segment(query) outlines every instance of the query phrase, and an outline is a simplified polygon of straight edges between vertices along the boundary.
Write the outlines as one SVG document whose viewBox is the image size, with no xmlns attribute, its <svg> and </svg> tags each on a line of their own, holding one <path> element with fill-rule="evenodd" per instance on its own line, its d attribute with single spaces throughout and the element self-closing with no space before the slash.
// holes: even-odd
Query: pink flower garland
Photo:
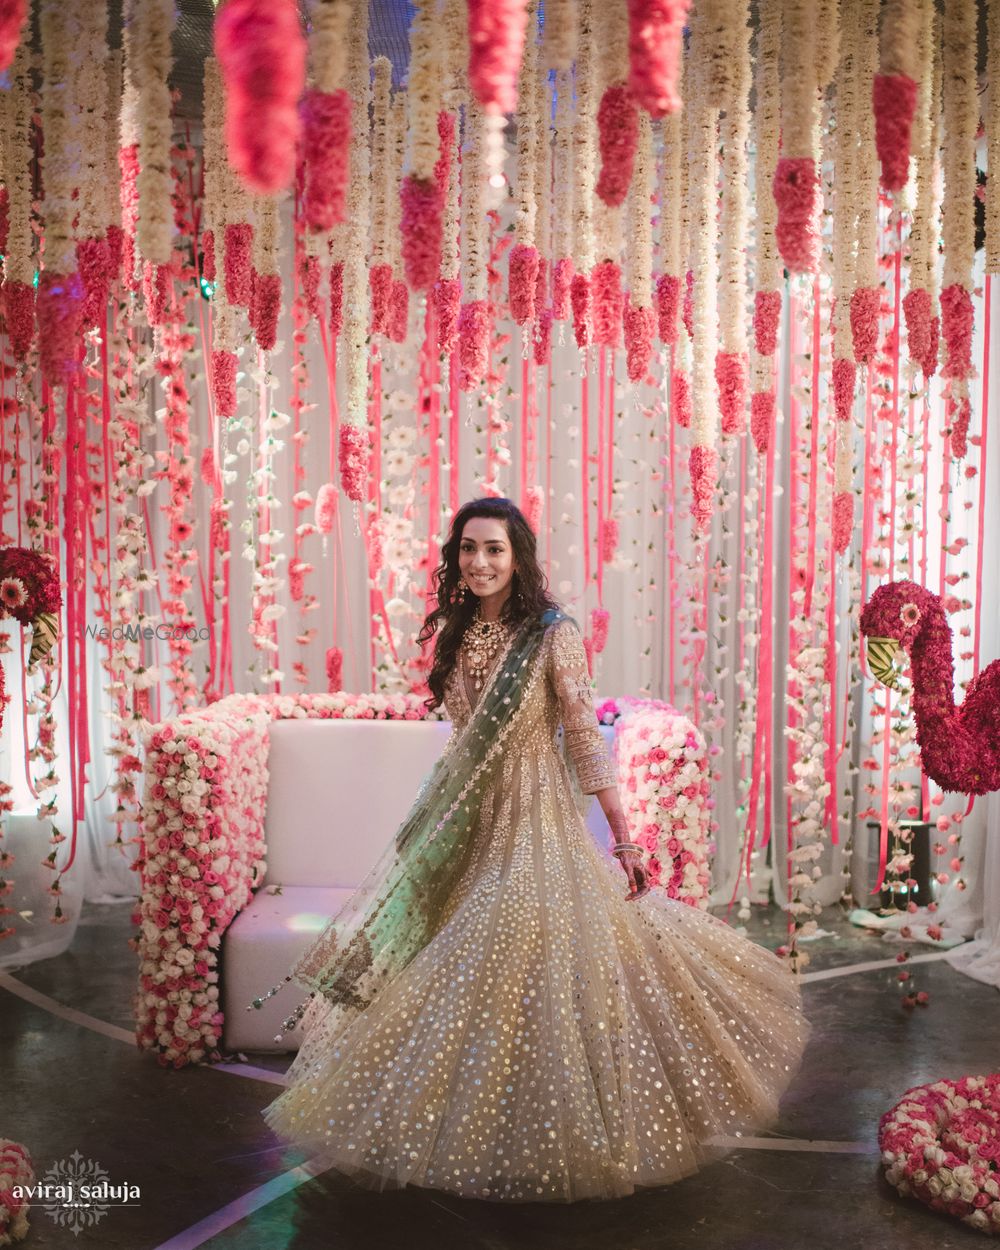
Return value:
<svg viewBox="0 0 1000 1250">
<path fill-rule="evenodd" d="M 437 344 L 439 352 L 446 354 L 452 352 L 458 340 L 458 326 L 461 303 L 461 280 L 457 278 L 440 279 L 434 289 L 434 299 L 437 317 Z"/>
<path fill-rule="evenodd" d="M 35 302 L 35 291 L 32 284 L 16 281 L 5 280 L 2 287 L 4 319 L 12 353 L 19 362 L 25 360 L 31 347 L 34 334 Z"/>
<path fill-rule="evenodd" d="M 517 83 L 523 51 L 527 21 L 527 0 L 468 0 L 468 26 L 470 55 L 468 74 L 469 85 L 476 99 L 486 112 L 513 114 L 517 105 Z"/>
<path fill-rule="evenodd" d="M 573 316 L 575 341 L 579 349 L 590 344 L 592 331 L 592 296 L 590 279 L 585 275 L 576 272 L 572 278 L 570 295 Z"/>
<path fill-rule="evenodd" d="M 38 325 L 39 364 L 46 379 L 52 386 L 64 386 L 76 370 L 84 295 L 83 285 L 77 272 L 65 276 L 45 269 L 39 277 L 36 306 Z"/>
<path fill-rule="evenodd" d="M 678 335 L 678 317 L 680 306 L 680 277 L 663 273 L 657 281 L 656 298 L 659 338 L 666 344 L 676 344 Z"/>
<path fill-rule="evenodd" d="M 853 292 L 850 305 L 850 319 L 854 360 L 859 363 L 867 363 L 874 359 L 878 349 L 879 319 L 881 304 L 881 292 L 876 288 L 860 287 Z"/>
<path fill-rule="evenodd" d="M 843 357 L 835 360 L 833 364 L 833 389 L 836 419 L 842 421 L 850 421 L 853 406 L 856 378 L 856 365 L 854 361 Z"/>
<path fill-rule="evenodd" d="M 788 268 L 800 272 L 814 272 L 818 266 L 820 240 L 817 220 L 819 205 L 819 179 L 814 158 L 810 157 L 783 157 L 778 161 L 773 182 L 773 189 L 778 215 L 775 232 L 778 249 Z"/>
<path fill-rule="evenodd" d="M 250 189 L 261 194 L 272 194 L 287 187 L 293 179 L 299 131 L 298 101 L 305 85 L 306 46 L 295 0 L 226 0 L 215 19 L 214 45 L 226 91 L 225 135 L 230 161 Z"/>
<path fill-rule="evenodd" d="M 686 429 L 690 428 L 692 419 L 692 398 L 690 377 L 684 370 L 674 368 L 671 379 L 671 406 L 673 421 L 678 427 Z"/>
<path fill-rule="evenodd" d="M 12 63 L 21 37 L 22 30 L 27 14 L 27 0 L 0 0 L 0 73 L 6 71 Z"/>
<path fill-rule="evenodd" d="M 591 614 L 591 631 L 594 654 L 601 654 L 606 646 L 609 630 L 610 613 L 605 608 L 594 608 Z"/>
<path fill-rule="evenodd" d="M 553 317 L 559 321 L 565 321 L 570 315 L 572 306 L 571 301 L 571 290 L 574 274 L 574 261 L 570 258 L 560 258 L 555 264 L 553 274 Z"/>
<path fill-rule="evenodd" d="M 346 422 L 340 426 L 339 441 L 339 458 L 341 486 L 348 498 L 355 502 L 364 502 L 369 467 L 370 437 L 366 428 Z"/>
<path fill-rule="evenodd" d="M 534 298 L 535 309 L 537 314 L 546 306 L 548 290 L 549 261 L 539 256 L 537 273 L 535 285 Z"/>
<path fill-rule="evenodd" d="M 338 338 L 343 328 L 343 280 L 344 266 L 343 262 L 336 262 L 331 266 L 329 279 L 330 297 L 330 313 L 329 322 L 330 332 L 335 341 Z"/>
<path fill-rule="evenodd" d="M 628 0 L 629 40 L 629 89 L 636 102 L 655 119 L 676 111 L 682 105 L 677 86 L 678 71 L 683 36 L 690 0 Z"/>
<path fill-rule="evenodd" d="M 955 283 L 945 288 L 940 295 L 941 319 L 941 331 L 945 342 L 946 354 L 942 372 L 943 377 L 960 379 L 968 377 L 971 372 L 971 350 L 974 321 L 974 315 L 971 294 L 961 284 Z"/>
<path fill-rule="evenodd" d="M 627 297 L 623 314 L 624 336 L 626 355 L 627 376 L 631 382 L 639 382 L 646 376 L 653 351 L 654 325 L 654 315 L 652 307 L 635 307 Z"/>
<path fill-rule="evenodd" d="M 135 270 L 136 266 L 135 235 L 138 216 L 138 199 L 137 180 L 139 171 L 138 144 L 132 144 L 119 150 L 119 165 L 120 175 L 119 196 L 121 211 L 123 237 L 122 254 L 123 276 L 126 287 L 133 292 L 137 289 Z"/>
<path fill-rule="evenodd" d="M 843 553 L 849 546 L 854 526 L 854 497 L 851 491 L 841 491 L 834 494 L 833 502 L 832 533 L 834 548 L 837 553 Z"/>
<path fill-rule="evenodd" d="M 971 418 L 971 405 L 968 396 L 963 396 L 958 401 L 948 400 L 947 409 L 951 423 L 950 444 L 951 455 L 958 460 L 964 459 L 968 449 L 968 434 Z"/>
<path fill-rule="evenodd" d="M 9 230 L 9 193 L 7 187 L 0 187 L 0 254 L 5 254 L 7 249 L 7 242 Z"/>
<path fill-rule="evenodd" d="M 875 118 L 875 142 L 881 169 L 881 183 L 887 192 L 897 192 L 903 188 L 908 180 L 912 122 L 915 111 L 918 89 L 917 83 L 905 74 L 875 74 L 873 81 L 873 106 Z"/>
<path fill-rule="evenodd" d="M 383 262 L 372 266 L 369 272 L 369 282 L 371 297 L 371 334 L 388 334 L 390 308 L 393 288 L 392 266 Z"/>
<path fill-rule="evenodd" d="M 316 499 L 314 515 L 316 528 L 322 534 L 328 534 L 332 532 L 336 517 L 337 503 L 337 495 L 335 486 L 331 483 L 325 483 L 320 486 Z"/>
<path fill-rule="evenodd" d="M 328 693 L 336 693 L 342 690 L 343 654 L 341 647 L 333 646 L 327 650 L 325 661 Z"/>
<path fill-rule="evenodd" d="M 535 325 L 534 352 L 535 365 L 542 366 L 550 364 L 553 320 L 553 312 L 551 308 L 546 308 L 536 320 Z"/>
<path fill-rule="evenodd" d="M 213 350 L 212 355 L 212 385 L 215 413 L 216 418 L 235 416 L 237 411 L 236 378 L 238 361 L 235 353 L 227 351 Z"/>
<path fill-rule="evenodd" d="M 342 89 L 326 93 L 311 88 L 304 96 L 300 106 L 302 133 L 302 155 L 305 172 L 305 181 L 302 207 L 303 219 L 310 232 L 326 232 L 344 219 L 346 190 L 349 178 L 349 158 L 352 128 L 352 103 L 349 93 Z"/>
<path fill-rule="evenodd" d="M 930 377 L 936 369 L 936 340 L 934 346 L 934 359 L 931 358 L 932 324 L 932 305 L 930 291 L 921 288 L 909 291 L 903 298 L 903 309 L 907 331 L 908 355 L 910 360 L 920 366 L 926 378 Z"/>
<path fill-rule="evenodd" d="M 458 318 L 459 358 L 462 370 L 460 381 L 461 389 L 467 391 L 482 382 L 488 372 L 489 363 L 490 314 L 488 300 L 478 300 L 463 304 Z"/>
<path fill-rule="evenodd" d="M 508 285 L 510 314 L 515 323 L 523 325 L 535 318 L 535 292 L 539 270 L 539 255 L 535 246 L 518 243 L 511 250 L 509 265 Z"/>
<path fill-rule="evenodd" d="M 405 281 L 400 279 L 394 281 L 390 301 L 387 331 L 390 338 L 393 342 L 400 344 L 405 342 L 408 331 L 409 303 L 409 289 Z"/>
<path fill-rule="evenodd" d="M 755 339 L 755 349 L 760 356 L 773 356 L 776 351 L 782 304 L 781 291 L 760 290 L 755 293 L 753 322 Z"/>
<path fill-rule="evenodd" d="M 522 511 L 533 533 L 538 534 L 540 530 L 544 508 L 544 489 L 538 485 L 534 485 L 528 488 L 527 495 L 523 503 Z"/>
<path fill-rule="evenodd" d="M 748 380 L 747 375 L 747 361 L 744 354 L 719 351 L 716 356 L 715 367 L 715 375 L 718 387 L 722 432 L 727 435 L 737 434 L 743 431 Z"/>
<path fill-rule="evenodd" d="M 281 304 L 281 280 L 279 274 L 262 274 L 254 272 L 253 276 L 250 321 L 259 347 L 264 351 L 272 351 L 277 340 L 277 327 Z"/>
<path fill-rule="evenodd" d="M 689 462 L 692 491 L 692 517 L 698 532 L 705 533 L 711 524 L 714 495 L 718 479 L 719 456 L 715 447 L 696 445 L 691 448 Z"/>
<path fill-rule="evenodd" d="M 615 261 L 603 260 L 594 266 L 591 277 L 591 284 L 593 303 L 593 327 L 595 344 L 610 347 L 616 347 L 619 340 L 624 298 L 621 286 L 621 268 Z"/>
<path fill-rule="evenodd" d="M 151 326 L 161 326 L 165 323 L 171 284 L 171 272 L 168 265 L 154 265 L 149 261 L 143 263 L 142 286 L 148 321 Z"/>
<path fill-rule="evenodd" d="M 402 254 L 407 283 L 413 290 L 426 290 L 433 286 L 439 274 L 442 248 L 444 200 L 437 182 L 430 180 L 424 180 L 408 175 L 403 181 L 400 191 L 401 216 L 400 223 Z"/>
<path fill-rule="evenodd" d="M 252 262 L 253 228 L 251 224 L 244 222 L 227 224 L 224 233 L 224 276 L 226 297 L 230 304 L 249 309 L 252 297 Z"/>
<path fill-rule="evenodd" d="M 751 397 L 751 433 L 757 452 L 763 456 L 767 452 L 774 424 L 776 408 L 776 397 L 774 392 L 770 390 L 754 392 Z"/>
<path fill-rule="evenodd" d="M 598 136 L 601 166 L 595 192 L 608 206 L 619 206 L 625 201 L 632 178 L 636 151 L 638 144 L 638 113 L 635 102 L 624 84 L 612 84 L 605 90 L 597 114 Z"/>
<path fill-rule="evenodd" d="M 603 563 L 610 563 L 614 558 L 617 550 L 619 539 L 619 521 L 613 517 L 606 517 L 602 526 L 601 547 L 601 559 Z"/>
</svg>

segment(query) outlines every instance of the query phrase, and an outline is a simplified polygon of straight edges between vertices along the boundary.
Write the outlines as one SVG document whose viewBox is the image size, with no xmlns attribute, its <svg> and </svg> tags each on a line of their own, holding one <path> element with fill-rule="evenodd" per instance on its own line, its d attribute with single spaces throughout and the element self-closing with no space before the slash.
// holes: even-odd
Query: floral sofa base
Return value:
<svg viewBox="0 0 1000 1250">
<path fill-rule="evenodd" d="M 286 1050 L 299 1044 L 294 1032 L 275 1044 L 282 1020 L 299 1001 L 294 984 L 256 1011 L 246 1006 L 281 979 L 379 858 L 443 747 L 452 726 L 425 713 L 422 702 L 411 696 L 234 696 L 152 727 L 147 734 L 141 853 L 136 865 L 142 884 L 134 944 L 141 962 L 135 1004 L 138 1043 L 169 1067 L 216 1060 L 225 1052 Z M 704 741 L 690 723 L 665 705 L 624 700 L 602 703 L 598 715 L 618 760 L 620 790 L 633 834 L 649 850 L 647 864 L 658 887 L 693 905 L 706 905 L 709 883 L 709 826 L 708 767 Z M 602 848 L 610 845 L 607 826 L 597 802 L 592 800 L 587 822 Z"/>
</svg>

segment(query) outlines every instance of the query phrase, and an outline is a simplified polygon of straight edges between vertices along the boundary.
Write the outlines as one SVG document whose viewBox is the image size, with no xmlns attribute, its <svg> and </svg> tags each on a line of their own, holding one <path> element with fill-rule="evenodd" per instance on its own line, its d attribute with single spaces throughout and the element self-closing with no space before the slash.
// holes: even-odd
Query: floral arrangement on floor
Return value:
<svg viewBox="0 0 1000 1250">
<path fill-rule="evenodd" d="M 29 663 L 30 669 L 51 649 L 58 635 L 58 616 L 63 603 L 55 559 L 46 552 L 30 548 L 9 546 L 0 548 L 0 619 L 11 617 L 32 628 L 33 632 Z M 2 707 L 0 707 L 0 724 L 2 724 Z"/>
<path fill-rule="evenodd" d="M 953 1216 L 981 1232 L 1000 1235 L 1000 1074 L 940 1081 L 908 1090 L 901 1100 L 880 1119 L 878 1139 L 887 1179 L 903 1196 L 916 1198 L 933 1209 Z"/>
<path fill-rule="evenodd" d="M 34 1185 L 35 1177 L 30 1157 L 24 1146 L 8 1139 L 0 1139 L 0 1247 L 24 1240 L 29 1230 L 28 1211 L 30 1205 L 26 1199 L 14 1196 L 13 1190 L 16 1186 L 22 1189 Z"/>
<path fill-rule="evenodd" d="M 603 701 L 596 710 L 601 724 L 618 724 L 615 743 L 623 808 L 634 839 L 647 849 L 646 864 L 652 885 L 664 889 L 668 897 L 701 908 L 707 908 L 710 890 L 710 821 L 714 800 L 710 797 L 709 760 L 704 735 L 685 717 L 663 702 L 622 698 Z"/>
</svg>

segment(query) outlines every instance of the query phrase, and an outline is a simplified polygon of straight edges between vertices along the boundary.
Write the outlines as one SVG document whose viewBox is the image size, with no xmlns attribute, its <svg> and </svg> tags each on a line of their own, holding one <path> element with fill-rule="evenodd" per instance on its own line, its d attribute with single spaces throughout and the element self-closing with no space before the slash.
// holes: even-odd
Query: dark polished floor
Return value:
<svg viewBox="0 0 1000 1250">
<path fill-rule="evenodd" d="M 882 1179 L 875 1142 L 878 1117 L 910 1086 L 940 1078 L 1000 1070 L 1000 994 L 954 972 L 942 959 L 913 966 L 915 982 L 930 993 L 930 1006 L 907 1014 L 900 1008 L 894 969 L 847 971 L 852 965 L 893 958 L 899 946 L 852 928 L 833 910 L 821 922 L 833 935 L 813 942 L 804 998 L 814 1030 L 802 1070 L 787 1095 L 776 1131 L 674 1186 L 607 1203 L 506 1206 L 416 1190 L 380 1195 L 362 1191 L 338 1174 L 302 1175 L 303 1155 L 278 1145 L 258 1115 L 279 1089 L 264 1080 L 205 1067 L 167 1072 L 122 1036 L 95 1031 L 94 1020 L 130 1033 L 135 957 L 127 945 L 130 907 L 88 905 L 71 951 L 13 974 L 18 985 L 47 997 L 33 1003 L 0 979 L 0 1135 L 25 1143 L 40 1175 L 75 1153 L 102 1167 L 113 1185 L 134 1184 L 142 1191 L 137 1205 L 111 1208 L 96 1226 L 74 1231 L 35 1208 L 26 1245 L 38 1249 L 97 1246 L 125 1250 L 205 1246 L 213 1250 L 310 1250 L 321 1247 L 409 1250 L 451 1247 L 645 1250 L 649 1248 L 741 1250 L 831 1250 L 848 1247 L 938 1250 L 983 1244 L 973 1231 L 897 1197 Z M 760 912 L 751 923 L 751 934 L 772 947 L 784 938 L 779 914 Z M 287 1058 L 248 1056 L 260 1068 L 283 1071 Z M 86 1015 L 67 1019 L 51 1010 L 53 1003 Z M 845 975 L 815 977 L 838 967 Z"/>
</svg>

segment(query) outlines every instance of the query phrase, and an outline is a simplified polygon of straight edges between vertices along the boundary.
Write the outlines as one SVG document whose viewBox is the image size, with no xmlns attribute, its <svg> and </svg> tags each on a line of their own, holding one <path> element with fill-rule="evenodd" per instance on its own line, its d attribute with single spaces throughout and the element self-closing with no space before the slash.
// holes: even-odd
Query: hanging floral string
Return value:
<svg viewBox="0 0 1000 1250">
<path fill-rule="evenodd" d="M 675 110 L 665 117 L 662 126 L 662 165 L 658 198 L 659 218 L 659 255 L 661 272 L 657 281 L 656 296 L 658 331 L 661 341 L 669 345 L 675 345 L 677 341 L 682 275 L 681 239 L 682 165 L 686 159 L 683 151 L 681 113 Z"/>
<path fill-rule="evenodd" d="M 15 360 L 23 362 L 29 353 L 34 332 L 34 233 L 32 229 L 31 134 L 30 51 L 22 46 L 15 55 L 9 94 L 4 174 L 8 199 L 8 228 L 3 257 L 3 299 L 8 337 Z"/>
<path fill-rule="evenodd" d="M 505 114 L 513 113 L 517 106 L 517 86 L 527 27 L 527 0 L 468 0 L 469 63 L 468 82 L 473 96 L 483 112 L 482 139 L 479 148 L 480 165 L 476 173 L 493 189 L 489 207 L 500 201 L 497 193 L 502 186 L 503 170 Z"/>
<path fill-rule="evenodd" d="M 429 0 L 423 0 L 416 8 L 410 35 L 410 63 L 407 95 L 409 111 L 408 121 L 409 171 L 401 186 L 401 224 L 402 258 L 407 282 L 413 290 L 426 290 L 433 286 L 439 275 L 441 256 L 444 197 L 435 175 L 435 167 L 439 156 L 438 119 L 440 108 L 442 69 L 437 51 L 439 41 L 435 35 Z"/>
<path fill-rule="evenodd" d="M 629 91 L 638 104 L 655 119 L 679 110 L 681 103 L 678 82 L 684 28 L 691 0 L 628 0 L 629 42 Z"/>
<path fill-rule="evenodd" d="M 309 57 L 314 84 L 304 94 L 300 107 L 305 178 L 302 212 L 308 231 L 325 234 L 343 219 L 348 178 L 351 137 L 351 98 L 344 84 L 347 68 L 348 31 L 352 12 L 352 0 L 315 0 L 310 9 Z"/>
<path fill-rule="evenodd" d="M 7 0 L 0 8 L 0 73 L 5 72 L 13 62 L 20 40 L 28 9 L 27 0 Z"/>
<path fill-rule="evenodd" d="M 535 240 L 538 211 L 536 192 L 538 176 L 540 119 L 537 74 L 537 51 L 535 37 L 537 25 L 535 0 L 528 0 L 528 36 L 522 61 L 518 93 L 519 106 L 517 139 L 518 155 L 516 192 L 517 206 L 514 218 L 514 241 L 509 260 L 509 306 L 512 319 L 521 326 L 535 319 L 535 289 L 538 277 L 539 255 Z"/>
<path fill-rule="evenodd" d="M 940 102 L 939 87 L 940 67 L 936 49 L 936 18 L 933 4 L 926 0 L 921 4 L 920 19 L 917 31 L 919 89 L 912 130 L 914 193 L 909 238 L 909 288 L 903 300 L 909 360 L 921 368 L 926 381 L 937 370 L 939 318 L 934 315 L 931 292 L 936 282 L 935 176 L 937 144 L 935 140 Z M 987 193 L 1000 194 L 1000 180 L 987 184 Z"/>
<path fill-rule="evenodd" d="M 629 220 L 627 236 L 628 277 L 629 293 L 623 316 L 627 374 L 631 382 L 638 382 L 645 377 L 651 360 L 655 325 L 652 303 L 652 225 L 650 211 L 652 188 L 652 130 L 648 115 L 644 112 L 639 115 L 639 133 L 634 174 L 629 199 Z"/>
<path fill-rule="evenodd" d="M 559 69 L 555 76 L 555 124 L 552 155 L 552 187 L 562 189 L 558 210 L 553 199 L 551 242 L 553 317 L 563 323 L 571 314 L 571 291 L 574 269 L 573 234 L 574 230 L 576 185 L 574 174 L 572 101 L 572 78 L 567 70 Z"/>
<path fill-rule="evenodd" d="M 371 258 L 369 270 L 369 281 L 371 300 L 371 334 L 386 334 L 388 330 L 393 280 L 392 266 L 389 259 L 392 249 L 389 204 L 396 185 L 393 177 L 394 167 L 394 129 L 391 123 L 392 108 L 390 98 L 392 66 L 387 57 L 379 56 L 372 64 L 373 75 L 372 96 Z"/>
<path fill-rule="evenodd" d="M 273 194 L 290 186 L 293 177 L 299 130 L 298 102 L 305 85 L 306 46 L 295 0 L 225 0 L 215 21 L 214 46 L 226 88 L 225 133 L 230 162 L 250 190 L 259 194 Z"/>
<path fill-rule="evenodd" d="M 755 107 L 753 122 L 755 147 L 754 194 L 756 215 L 755 240 L 753 339 L 753 391 L 751 399 L 751 432 L 758 454 L 766 453 L 775 416 L 775 392 L 774 365 L 782 303 L 781 271 L 775 234 L 777 214 L 773 185 L 778 156 L 779 117 L 778 108 L 780 85 L 778 64 L 781 38 L 781 5 L 771 4 L 761 8 L 757 40 Z"/>
<path fill-rule="evenodd" d="M 485 379 L 489 365 L 490 319 L 487 280 L 487 250 L 484 189 L 480 172 L 486 119 L 478 104 L 471 102 L 466 114 L 467 146 L 462 159 L 462 287 L 464 298 L 458 321 L 458 342 L 462 390 L 470 390 Z"/>
<path fill-rule="evenodd" d="M 777 164 L 774 180 L 774 196 L 777 207 L 776 237 L 779 251 L 789 269 L 813 273 L 819 260 L 819 177 L 815 144 L 817 95 L 815 64 L 813 5 L 810 0 L 783 0 L 782 23 L 781 126 L 781 157 Z"/>
<path fill-rule="evenodd" d="M 595 12 L 599 57 L 601 98 L 597 113 L 598 141 L 601 165 L 595 189 L 598 197 L 609 207 L 619 207 L 624 203 L 631 182 L 638 139 L 638 108 L 626 82 L 628 67 L 627 25 L 622 10 L 624 0 L 603 0 Z"/>
<path fill-rule="evenodd" d="M 988 6 L 986 79 L 990 85 L 987 93 L 984 119 L 987 142 L 987 168 L 994 171 L 994 177 L 987 177 L 985 208 L 985 246 L 986 272 L 990 274 L 1000 273 L 1000 177 L 995 176 L 1000 167 L 1000 6 Z"/>
<path fill-rule="evenodd" d="M 727 7 L 727 37 L 718 41 L 729 59 L 729 79 L 720 104 L 725 113 L 720 125 L 722 198 L 720 229 L 719 315 L 720 335 L 715 365 L 723 434 L 738 434 L 744 428 L 746 404 L 748 363 L 745 307 L 747 298 L 746 243 L 748 196 L 748 167 L 746 147 L 749 133 L 749 93 L 751 82 L 750 35 L 747 4 L 742 2 Z"/>
<path fill-rule="evenodd" d="M 580 23 L 575 78 L 576 107 L 572 131 L 573 181 L 573 251 L 574 271 L 570 290 L 575 339 L 578 347 L 583 349 L 592 339 L 592 315 L 590 278 L 595 258 L 595 244 L 593 222 L 593 206 L 595 171 L 594 125 L 594 47 L 591 0 L 580 0 Z"/>
<path fill-rule="evenodd" d="M 448 169 L 448 185 L 444 216 L 441 276 L 434 293 L 439 351 L 450 355 L 458 340 L 458 323 L 462 294 L 461 273 L 460 213 L 459 201 L 462 172 L 457 152 L 452 151 Z"/>
<path fill-rule="evenodd" d="M 948 381 L 947 402 L 951 455 L 957 460 L 965 457 L 970 414 L 968 380 L 973 371 L 971 352 L 974 318 L 972 292 L 975 239 L 974 202 L 976 191 L 975 141 L 978 126 L 976 8 L 968 4 L 952 3 L 946 7 L 942 24 L 943 62 L 942 108 L 944 129 L 943 150 L 944 195 L 941 226 L 944 260 L 941 296 L 941 328 L 945 351 L 942 375 Z"/>
<path fill-rule="evenodd" d="M 852 115 L 857 131 L 857 144 L 852 183 L 856 213 L 857 248 L 854 289 L 851 296 L 850 319 L 855 362 L 868 364 L 874 359 L 878 346 L 881 293 L 878 275 L 878 174 L 873 113 L 866 103 L 870 100 L 876 64 L 879 0 L 859 0 L 851 19 L 857 24 L 857 39 L 855 45 L 855 82 L 858 104 Z"/>
<path fill-rule="evenodd" d="M 918 30 L 923 18 L 921 11 L 928 6 L 920 0 L 888 0 L 882 15 L 880 41 L 879 72 L 874 76 L 872 101 L 875 119 L 875 138 L 881 169 L 881 182 L 886 191 L 898 193 L 905 185 L 909 176 L 910 141 L 919 83 L 919 51 Z"/>
<path fill-rule="evenodd" d="M 79 168 L 76 260 L 84 290 L 82 321 L 85 328 L 104 323 L 108 293 L 113 274 L 110 251 L 105 233 L 105 216 L 108 186 L 113 184 L 115 170 L 106 168 L 107 146 L 101 143 L 83 143 Z M 76 38 L 80 53 L 76 85 L 76 96 L 81 115 L 80 124 L 84 130 L 96 134 L 105 134 L 112 127 L 107 112 L 108 95 L 107 58 L 107 5 L 96 0 L 93 4 L 82 6 Z"/>
<path fill-rule="evenodd" d="M 169 264 L 171 253 L 172 215 L 171 197 L 173 188 L 170 157 L 172 130 L 172 112 L 168 79 L 173 63 L 171 44 L 175 15 L 173 0 L 149 0 L 136 6 L 131 49 L 133 58 L 127 67 L 136 91 L 139 171 L 136 184 L 138 200 L 136 243 L 141 258 L 156 266 Z"/>
</svg>

